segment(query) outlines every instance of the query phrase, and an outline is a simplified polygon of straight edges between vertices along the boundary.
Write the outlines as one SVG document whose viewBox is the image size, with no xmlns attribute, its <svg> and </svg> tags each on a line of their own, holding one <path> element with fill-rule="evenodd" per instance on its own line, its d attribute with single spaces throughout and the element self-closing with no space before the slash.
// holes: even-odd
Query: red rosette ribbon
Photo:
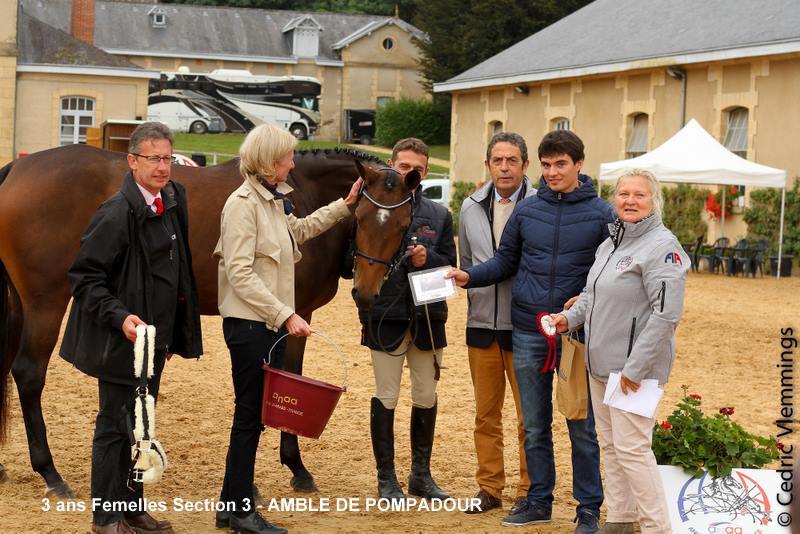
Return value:
<svg viewBox="0 0 800 534">
<path fill-rule="evenodd" d="M 541 370 L 541 374 L 547 374 L 555 369 L 557 356 L 556 333 L 554 328 L 551 332 L 546 329 L 542 321 L 546 317 L 550 320 L 550 313 L 542 312 L 537 315 L 537 326 L 539 331 L 548 343 L 548 353 L 547 358 Z"/>
</svg>

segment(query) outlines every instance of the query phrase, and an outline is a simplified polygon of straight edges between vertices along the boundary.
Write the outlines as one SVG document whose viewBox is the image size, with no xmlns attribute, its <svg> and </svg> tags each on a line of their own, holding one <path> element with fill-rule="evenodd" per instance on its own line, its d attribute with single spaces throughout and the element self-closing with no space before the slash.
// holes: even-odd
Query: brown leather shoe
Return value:
<svg viewBox="0 0 800 534">
<path fill-rule="evenodd" d="M 165 520 L 157 520 L 146 512 L 142 514 L 132 517 L 127 517 L 126 520 L 132 531 L 138 534 L 173 534 L 173 530 L 170 522 Z"/>
<path fill-rule="evenodd" d="M 479 502 L 471 505 L 469 509 L 464 512 L 468 514 L 474 514 L 483 513 L 495 508 L 500 508 L 502 504 L 501 500 L 493 496 L 484 490 L 482 488 L 475 496 L 473 499 L 478 499 Z"/>
<path fill-rule="evenodd" d="M 104 525 L 99 525 L 93 524 L 91 529 L 92 533 L 99 534 L 134 534 L 134 531 L 130 529 L 126 521 L 119 521 Z"/>
</svg>

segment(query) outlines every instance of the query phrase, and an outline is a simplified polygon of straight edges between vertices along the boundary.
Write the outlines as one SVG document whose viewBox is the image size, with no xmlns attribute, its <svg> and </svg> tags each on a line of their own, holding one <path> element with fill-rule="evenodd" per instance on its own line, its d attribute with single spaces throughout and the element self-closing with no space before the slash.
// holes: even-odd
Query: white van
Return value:
<svg viewBox="0 0 800 534">
<path fill-rule="evenodd" d="M 207 111 L 196 106 L 192 106 L 185 100 L 177 98 L 160 97 L 157 102 L 148 105 L 148 120 L 162 122 L 171 128 L 174 132 L 204 134 L 208 132 L 222 132 L 225 128 L 223 120 L 218 116 L 213 115 Z"/>
<path fill-rule="evenodd" d="M 430 178 L 422 180 L 421 185 L 421 191 L 423 196 L 443 206 L 449 210 L 450 194 L 450 180 L 447 178 Z"/>
</svg>

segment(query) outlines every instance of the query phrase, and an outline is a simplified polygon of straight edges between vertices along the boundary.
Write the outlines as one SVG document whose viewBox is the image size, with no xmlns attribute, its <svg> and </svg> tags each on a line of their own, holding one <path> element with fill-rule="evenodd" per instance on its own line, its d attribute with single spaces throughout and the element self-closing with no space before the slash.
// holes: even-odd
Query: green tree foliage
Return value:
<svg viewBox="0 0 800 534">
<path fill-rule="evenodd" d="M 446 109 L 441 105 L 425 99 L 416 100 L 403 98 L 402 99 L 388 102 L 377 110 L 376 117 L 376 139 L 378 144 L 384 146 L 393 146 L 398 140 L 408 137 L 418 137 L 430 145 L 449 143 L 449 105 Z"/>
<path fill-rule="evenodd" d="M 396 4 L 401 18 L 407 21 L 413 20 L 416 10 L 415 0 L 160 0 L 164 3 L 187 4 L 210 6 L 219 6 L 301 11 L 320 11 L 342 13 L 383 15 L 390 16 L 395 14 Z"/>
<path fill-rule="evenodd" d="M 516 0 L 496 0 L 489 2 L 482 0 L 417 0 L 413 24 L 427 33 L 431 41 L 418 44 L 421 51 L 421 70 L 429 88 L 431 84 L 444 81 L 476 65 L 546 27 L 589 3 L 592 0 L 531 0 L 524 2 Z"/>
<path fill-rule="evenodd" d="M 748 226 L 748 237 L 752 239 L 767 239 L 770 243 L 769 247 L 772 254 L 777 253 L 780 221 L 781 190 L 771 188 L 753 190 L 750 195 L 750 206 L 744 211 L 744 219 Z M 786 192 L 783 254 L 792 254 L 800 257 L 800 177 L 795 182 L 794 187 Z"/>
</svg>

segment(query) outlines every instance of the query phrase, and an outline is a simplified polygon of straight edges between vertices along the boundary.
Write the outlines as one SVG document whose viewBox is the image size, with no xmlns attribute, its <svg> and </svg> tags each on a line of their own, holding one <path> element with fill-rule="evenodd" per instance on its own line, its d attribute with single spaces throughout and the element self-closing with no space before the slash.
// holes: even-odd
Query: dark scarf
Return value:
<svg viewBox="0 0 800 534">
<path fill-rule="evenodd" d="M 259 176 L 257 178 L 260 184 L 272 194 L 276 200 L 283 200 L 283 204 L 285 215 L 291 214 L 294 209 L 294 207 L 290 199 L 285 195 L 277 191 L 277 186 L 272 186 L 265 180 Z"/>
</svg>

